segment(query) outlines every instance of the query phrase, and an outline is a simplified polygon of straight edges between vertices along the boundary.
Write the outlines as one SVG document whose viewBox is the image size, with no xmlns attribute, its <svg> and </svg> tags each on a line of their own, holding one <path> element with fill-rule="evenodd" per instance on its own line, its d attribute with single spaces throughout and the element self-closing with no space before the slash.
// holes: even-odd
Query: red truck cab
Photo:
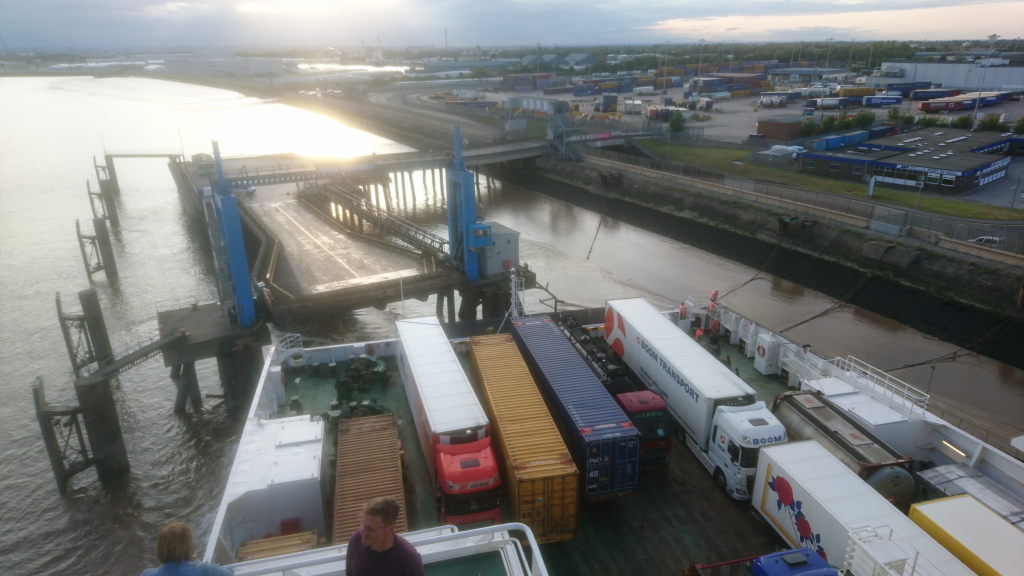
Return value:
<svg viewBox="0 0 1024 576">
<path fill-rule="evenodd" d="M 641 390 L 617 394 L 614 398 L 641 434 L 639 464 L 642 469 L 650 469 L 664 467 L 670 463 L 671 451 L 671 429 L 673 421 L 667 410 L 667 404 L 660 395 L 650 390 Z"/>
<path fill-rule="evenodd" d="M 435 444 L 437 481 L 441 523 L 458 525 L 475 524 L 497 524 L 502 522 L 501 485 L 498 467 L 495 459 L 490 436 L 472 442 L 460 444 Z"/>
</svg>

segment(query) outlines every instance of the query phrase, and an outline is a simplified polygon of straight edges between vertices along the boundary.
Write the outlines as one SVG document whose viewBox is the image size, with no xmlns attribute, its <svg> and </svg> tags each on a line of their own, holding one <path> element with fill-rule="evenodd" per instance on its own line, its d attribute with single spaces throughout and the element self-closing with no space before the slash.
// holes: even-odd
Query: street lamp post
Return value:
<svg viewBox="0 0 1024 576">
<path fill-rule="evenodd" d="M 828 68 L 830 63 L 830 56 L 831 46 L 833 39 L 831 37 L 827 39 L 828 44 L 827 51 L 826 64 L 825 68 Z"/>
<path fill-rule="evenodd" d="M 705 41 L 703 38 L 699 40 L 699 60 L 697 73 L 698 77 L 698 99 L 702 91 L 702 52 L 703 44 Z"/>
<path fill-rule="evenodd" d="M 1020 193 L 1021 180 L 1024 178 L 1024 174 L 1018 175 L 1018 180 L 1015 186 L 1011 190 L 1011 201 L 1009 205 L 1006 224 L 1004 235 L 1008 240 L 1011 222 L 1013 218 L 1013 212 L 1016 198 Z"/>
<path fill-rule="evenodd" d="M 973 113 L 972 124 L 972 131 L 977 130 L 978 120 L 978 112 L 980 105 L 980 101 L 982 97 L 982 91 L 984 87 L 985 76 L 986 70 L 983 68 L 981 76 L 981 80 L 977 93 L 976 91 L 975 105 Z"/>
</svg>

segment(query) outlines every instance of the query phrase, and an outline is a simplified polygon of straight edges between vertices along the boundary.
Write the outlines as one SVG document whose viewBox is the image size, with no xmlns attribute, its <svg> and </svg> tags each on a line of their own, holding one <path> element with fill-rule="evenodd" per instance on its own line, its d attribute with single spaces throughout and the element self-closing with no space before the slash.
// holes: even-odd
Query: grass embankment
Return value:
<svg viewBox="0 0 1024 576">
<path fill-rule="evenodd" d="M 835 194 L 938 214 L 966 218 L 990 220 L 1015 220 L 1024 221 L 1024 210 L 976 203 L 924 193 L 919 198 L 917 192 L 889 188 L 876 185 L 873 196 L 868 198 L 866 183 L 831 179 L 782 169 L 746 163 L 750 151 L 738 149 L 674 144 L 651 140 L 644 142 L 644 146 L 664 160 L 677 162 L 757 180 L 776 182 L 810 190 Z"/>
</svg>

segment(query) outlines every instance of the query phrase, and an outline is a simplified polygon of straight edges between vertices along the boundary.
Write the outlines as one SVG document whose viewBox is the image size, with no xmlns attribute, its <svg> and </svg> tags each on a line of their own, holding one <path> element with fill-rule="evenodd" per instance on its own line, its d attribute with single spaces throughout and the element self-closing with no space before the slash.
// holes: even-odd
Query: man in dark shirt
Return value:
<svg viewBox="0 0 1024 576">
<path fill-rule="evenodd" d="M 346 558 L 346 576 L 424 576 L 424 569 L 421 557 L 412 545 L 401 536 L 394 533 L 395 524 L 401 507 L 393 498 L 378 498 L 365 505 L 361 526 L 351 537 L 348 544 Z"/>
</svg>

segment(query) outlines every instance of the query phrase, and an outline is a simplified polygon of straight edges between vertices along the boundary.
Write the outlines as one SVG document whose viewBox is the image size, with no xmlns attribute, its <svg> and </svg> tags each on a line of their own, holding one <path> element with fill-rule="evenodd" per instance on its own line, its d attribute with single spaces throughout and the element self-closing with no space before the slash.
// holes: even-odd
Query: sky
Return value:
<svg viewBox="0 0 1024 576">
<path fill-rule="evenodd" d="M 435 46 L 475 46 L 591 45 L 685 43 L 827 41 L 984 39 L 993 33 L 1008 39 L 1024 36 L 1024 0 L 497 0 L 0 0 L 0 39 L 9 50 L 120 49 L 190 47 L 268 47 L 359 46 L 361 42 L 386 47 Z"/>
</svg>

